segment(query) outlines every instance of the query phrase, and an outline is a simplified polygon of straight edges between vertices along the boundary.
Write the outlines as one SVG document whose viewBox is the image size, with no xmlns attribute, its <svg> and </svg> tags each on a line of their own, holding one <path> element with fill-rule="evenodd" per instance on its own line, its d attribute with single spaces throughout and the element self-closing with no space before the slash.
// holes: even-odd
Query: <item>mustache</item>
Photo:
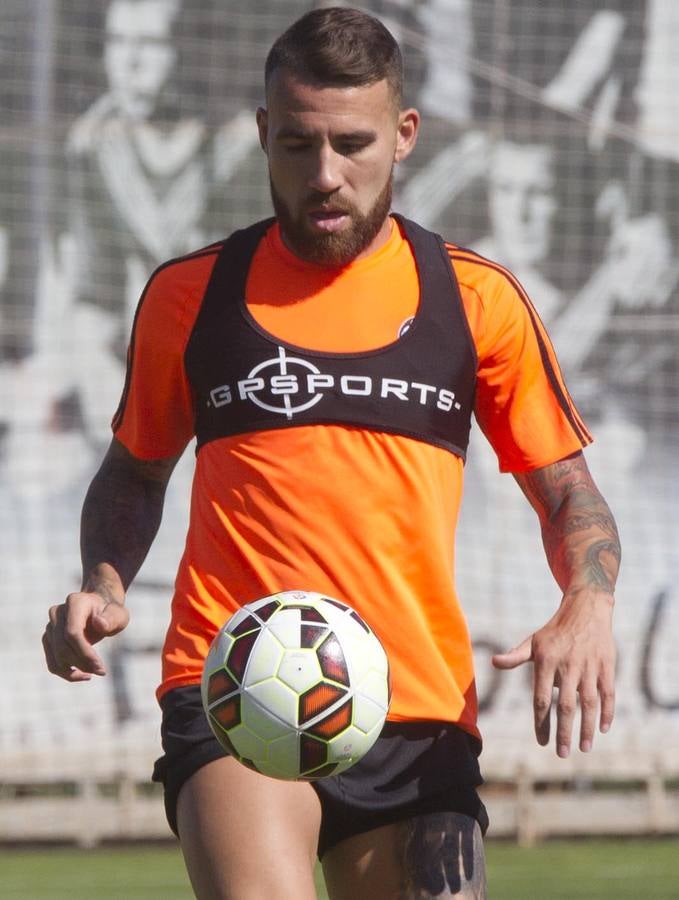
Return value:
<svg viewBox="0 0 679 900">
<path fill-rule="evenodd" d="M 324 194 L 315 194 L 307 196 L 303 203 L 303 208 L 308 209 L 331 209 L 336 212 L 348 214 L 356 212 L 354 205 L 340 199 Z"/>
</svg>

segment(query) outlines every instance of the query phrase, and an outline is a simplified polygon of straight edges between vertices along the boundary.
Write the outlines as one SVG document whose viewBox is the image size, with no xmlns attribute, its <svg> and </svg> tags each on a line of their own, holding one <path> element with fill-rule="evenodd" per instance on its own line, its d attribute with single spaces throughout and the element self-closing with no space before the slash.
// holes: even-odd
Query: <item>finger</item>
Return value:
<svg viewBox="0 0 679 900">
<path fill-rule="evenodd" d="M 582 683 L 579 690 L 580 702 L 580 714 L 581 718 L 580 727 L 580 736 L 579 747 L 582 752 L 589 752 L 592 748 L 596 727 L 598 705 L 598 694 L 596 682 L 589 680 Z"/>
<path fill-rule="evenodd" d="M 60 671 L 51 644 L 47 627 L 42 637 L 42 643 L 47 667 L 49 672 L 53 674 L 59 675 Z"/>
<path fill-rule="evenodd" d="M 73 662 L 73 653 L 64 638 L 64 626 L 65 610 L 63 605 L 51 607 L 49 611 L 49 622 L 46 628 L 45 636 L 50 650 L 53 668 L 54 673 L 63 677 Z"/>
<path fill-rule="evenodd" d="M 68 681 L 87 681 L 91 680 L 91 674 L 83 672 L 72 665 L 58 663 L 51 645 L 50 636 L 47 628 L 43 635 L 42 641 L 47 667 L 50 672 Z"/>
<path fill-rule="evenodd" d="M 70 666 L 68 672 L 61 676 L 70 682 L 79 682 L 90 681 L 92 678 L 92 673 L 83 671 L 75 666 Z"/>
<path fill-rule="evenodd" d="M 577 688 L 575 680 L 567 675 L 562 675 L 556 708 L 557 712 L 556 746 L 558 757 L 567 758 L 570 752 L 573 727 L 577 709 Z"/>
<path fill-rule="evenodd" d="M 129 620 L 129 614 L 127 608 L 121 603 L 114 601 L 108 601 L 104 605 L 101 611 L 94 611 L 88 623 L 88 636 L 91 636 L 93 641 L 99 640 L 104 637 L 116 635 L 125 628 Z"/>
<path fill-rule="evenodd" d="M 63 661 L 68 661 L 82 671 L 103 675 L 105 671 L 103 662 L 85 635 L 90 617 L 94 614 L 90 603 L 74 602 L 69 602 L 61 609 L 65 610 L 58 619 L 61 623 L 64 642 L 71 651 L 72 659 Z"/>
<path fill-rule="evenodd" d="M 601 707 L 600 712 L 599 728 L 602 733 L 606 733 L 610 728 L 614 718 L 615 710 L 615 690 L 613 677 L 611 676 L 602 679 L 598 686 Z"/>
<path fill-rule="evenodd" d="M 512 669 L 529 661 L 532 659 L 532 634 L 516 647 L 504 653 L 494 654 L 491 659 L 492 663 L 495 668 L 506 670 Z"/>
<path fill-rule="evenodd" d="M 66 603 L 54 608 L 54 613 L 50 609 L 50 621 L 54 620 L 52 642 L 52 647 L 59 674 L 69 680 L 73 680 L 69 675 L 72 667 L 82 672 L 90 672 L 101 675 L 105 674 L 105 669 L 101 660 L 83 634 L 83 621 L 86 617 L 84 604 L 74 601 L 69 598 Z"/>
<path fill-rule="evenodd" d="M 553 665 L 547 660 L 536 659 L 534 670 L 533 704 L 534 718 L 534 728 L 537 741 L 541 746 L 545 746 L 549 743 L 551 730 L 551 716 L 555 679 L 555 670 Z"/>
</svg>

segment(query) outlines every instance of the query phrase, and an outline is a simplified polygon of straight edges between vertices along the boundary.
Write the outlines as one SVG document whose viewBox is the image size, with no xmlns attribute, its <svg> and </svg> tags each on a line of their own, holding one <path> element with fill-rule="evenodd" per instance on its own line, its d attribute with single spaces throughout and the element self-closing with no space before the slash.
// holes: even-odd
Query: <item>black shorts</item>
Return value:
<svg viewBox="0 0 679 900">
<path fill-rule="evenodd" d="M 478 761 L 481 742 L 451 723 L 424 721 L 420 722 L 387 722 L 378 740 L 361 760 L 342 774 L 310 782 L 321 802 L 322 816 L 318 852 L 319 859 L 331 847 L 348 837 L 391 823 L 427 813 L 448 811 L 467 815 L 477 820 L 484 834 L 488 825 L 487 813 L 476 789 L 482 782 Z M 212 733 L 202 706 L 199 685 L 173 689 L 162 697 L 161 704 L 163 716 L 161 731 L 164 755 L 155 762 L 153 780 L 164 784 L 166 814 L 171 829 L 177 834 L 176 807 L 180 789 L 190 776 L 204 765 L 226 754 Z"/>
</svg>

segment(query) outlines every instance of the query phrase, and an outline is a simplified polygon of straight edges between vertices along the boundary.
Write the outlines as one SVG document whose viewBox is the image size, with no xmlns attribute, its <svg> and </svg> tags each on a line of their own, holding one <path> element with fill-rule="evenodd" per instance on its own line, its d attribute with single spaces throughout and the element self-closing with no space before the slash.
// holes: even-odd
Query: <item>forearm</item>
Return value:
<svg viewBox="0 0 679 900">
<path fill-rule="evenodd" d="M 83 570 L 83 590 L 97 591 L 114 600 L 121 602 L 127 589 L 143 563 L 156 535 L 161 521 L 166 484 L 169 475 L 167 462 L 155 468 L 152 463 L 137 464 L 120 445 L 112 445 L 86 495 L 81 518 L 81 555 Z"/>
<path fill-rule="evenodd" d="M 539 516 L 547 561 L 556 580 L 565 594 L 574 594 L 586 588 L 613 594 L 621 557 L 620 542 L 616 525 L 610 509 L 592 479 L 581 454 L 517 479 Z"/>
<path fill-rule="evenodd" d="M 621 554 L 617 529 L 611 511 L 594 483 L 582 454 L 578 454 L 545 467 L 515 476 L 517 481 L 539 516 L 547 560 L 563 593 L 562 602 L 546 624 L 539 628 L 514 649 L 492 658 L 496 668 L 510 669 L 530 661 L 534 664 L 533 685 L 533 703 L 536 738 L 543 745 L 549 743 L 554 690 L 558 689 L 556 745 L 559 756 L 566 757 L 570 751 L 572 731 L 579 699 L 580 715 L 580 748 L 584 753 L 592 748 L 598 710 L 600 731 L 606 732 L 613 721 L 615 700 L 615 643 L 612 630 L 613 595 Z"/>
</svg>

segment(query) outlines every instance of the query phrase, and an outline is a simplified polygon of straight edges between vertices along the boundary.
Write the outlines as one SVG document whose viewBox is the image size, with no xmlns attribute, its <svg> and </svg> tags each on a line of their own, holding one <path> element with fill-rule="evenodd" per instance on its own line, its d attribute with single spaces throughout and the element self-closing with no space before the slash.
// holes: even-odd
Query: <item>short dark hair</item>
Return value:
<svg viewBox="0 0 679 900">
<path fill-rule="evenodd" d="M 273 44 L 265 62 L 265 84 L 267 88 L 274 72 L 282 68 L 301 79 L 331 87 L 367 86 L 386 78 L 397 106 L 401 106 L 403 87 L 403 62 L 398 44 L 386 27 L 376 18 L 360 10 L 344 7 L 328 7 L 311 10 L 293 23 Z"/>
</svg>

